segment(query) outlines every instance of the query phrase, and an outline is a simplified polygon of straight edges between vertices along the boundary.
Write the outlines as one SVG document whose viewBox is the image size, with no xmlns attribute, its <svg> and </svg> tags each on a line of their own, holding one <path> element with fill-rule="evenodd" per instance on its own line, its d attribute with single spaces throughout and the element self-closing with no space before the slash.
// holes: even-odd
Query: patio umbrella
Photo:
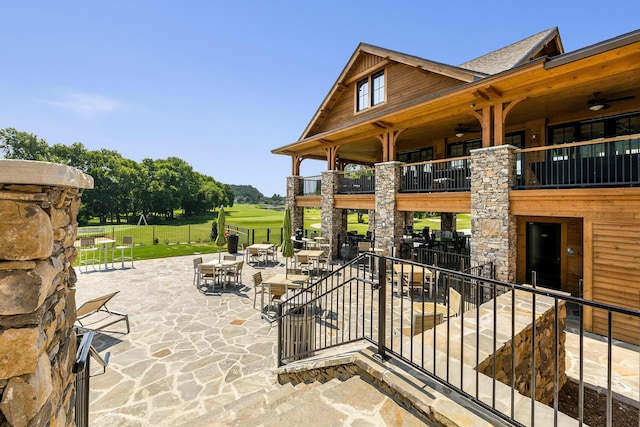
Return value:
<svg viewBox="0 0 640 427">
<path fill-rule="evenodd" d="M 217 223 L 217 236 L 215 242 L 216 246 L 221 247 L 227 244 L 224 231 L 225 227 L 225 216 L 224 209 L 221 207 L 218 214 Z M 221 256 L 219 251 L 219 262 Z"/>
<path fill-rule="evenodd" d="M 289 208 L 286 208 L 284 213 L 283 226 L 283 240 L 281 248 L 281 252 L 285 260 L 285 267 L 287 270 L 288 264 L 287 258 L 294 256 L 294 250 L 293 245 L 291 239 L 291 229 L 292 227 L 291 222 L 291 218 Z"/>
</svg>

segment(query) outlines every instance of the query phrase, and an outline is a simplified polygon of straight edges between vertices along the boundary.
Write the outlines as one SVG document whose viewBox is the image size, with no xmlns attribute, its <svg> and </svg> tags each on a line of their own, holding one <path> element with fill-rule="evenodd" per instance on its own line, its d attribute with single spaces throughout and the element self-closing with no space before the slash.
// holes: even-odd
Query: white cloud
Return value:
<svg viewBox="0 0 640 427">
<path fill-rule="evenodd" d="M 83 116 L 89 116 L 101 113 L 107 113 L 122 109 L 123 106 L 117 101 L 100 95 L 80 92 L 71 92 L 61 96 L 59 99 L 51 100 L 44 100 L 45 103 L 64 109 L 68 110 Z"/>
</svg>

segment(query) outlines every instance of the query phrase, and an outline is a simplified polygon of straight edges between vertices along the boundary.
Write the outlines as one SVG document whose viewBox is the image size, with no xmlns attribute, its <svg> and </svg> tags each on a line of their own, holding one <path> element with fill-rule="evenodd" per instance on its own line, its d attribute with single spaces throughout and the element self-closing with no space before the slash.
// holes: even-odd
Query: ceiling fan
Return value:
<svg viewBox="0 0 640 427">
<path fill-rule="evenodd" d="M 636 99 L 634 95 L 615 98 L 609 98 L 602 96 L 600 92 L 595 92 L 592 98 L 588 100 L 588 108 L 593 111 L 598 111 L 602 109 L 605 109 L 610 107 L 609 103 L 614 102 L 623 101 L 632 99 Z"/>
<path fill-rule="evenodd" d="M 455 129 L 455 135 L 460 138 L 464 136 L 467 133 L 477 133 L 481 131 L 479 130 L 475 130 L 468 126 L 462 124 L 458 124 L 458 125 Z"/>
</svg>

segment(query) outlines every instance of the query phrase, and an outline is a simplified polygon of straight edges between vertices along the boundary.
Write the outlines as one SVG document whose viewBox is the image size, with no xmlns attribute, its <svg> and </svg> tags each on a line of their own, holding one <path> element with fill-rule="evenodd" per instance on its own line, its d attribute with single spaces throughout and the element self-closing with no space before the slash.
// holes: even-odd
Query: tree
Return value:
<svg viewBox="0 0 640 427">
<path fill-rule="evenodd" d="M 9 159 L 35 160 L 38 161 L 50 161 L 49 147 L 47 143 L 44 139 L 39 139 L 36 135 L 18 131 L 13 128 L 0 129 L 0 151 L 2 151 L 4 158 Z"/>
</svg>

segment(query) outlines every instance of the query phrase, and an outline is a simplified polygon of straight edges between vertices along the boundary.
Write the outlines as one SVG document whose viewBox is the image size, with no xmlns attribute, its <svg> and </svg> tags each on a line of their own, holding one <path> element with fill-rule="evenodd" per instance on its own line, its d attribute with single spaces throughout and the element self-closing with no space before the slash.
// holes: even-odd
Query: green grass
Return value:
<svg viewBox="0 0 640 427">
<path fill-rule="evenodd" d="M 218 213 L 210 213 L 205 215 L 199 216 L 197 220 L 193 218 L 180 218 L 176 221 L 176 225 L 151 225 L 147 226 L 127 225 L 108 225 L 104 226 L 105 235 L 119 242 L 126 235 L 134 236 L 135 245 L 134 256 L 136 260 L 188 255 L 215 253 L 226 248 L 218 248 L 210 240 L 211 225 Z M 247 204 L 241 204 L 225 209 L 225 221 L 227 225 L 256 230 L 255 241 L 261 242 L 266 236 L 264 230 L 271 229 L 272 242 L 279 242 L 284 210 L 263 209 L 261 205 Z M 314 208 L 306 208 L 304 214 L 304 229 L 309 230 L 317 230 L 320 234 L 321 210 Z M 364 223 L 357 223 L 357 213 L 348 214 L 348 231 L 355 231 L 359 234 L 365 234 L 368 229 L 368 214 L 363 215 Z M 431 230 L 440 229 L 440 217 L 434 217 L 414 220 L 414 229 L 420 230 L 427 225 Z M 471 220 L 469 214 L 457 214 L 457 229 L 469 229 Z M 247 241 L 247 236 L 240 235 L 240 244 Z M 83 235 L 83 228 L 78 228 L 79 235 Z M 90 228 L 96 228 L 96 224 L 91 224 Z"/>
</svg>

